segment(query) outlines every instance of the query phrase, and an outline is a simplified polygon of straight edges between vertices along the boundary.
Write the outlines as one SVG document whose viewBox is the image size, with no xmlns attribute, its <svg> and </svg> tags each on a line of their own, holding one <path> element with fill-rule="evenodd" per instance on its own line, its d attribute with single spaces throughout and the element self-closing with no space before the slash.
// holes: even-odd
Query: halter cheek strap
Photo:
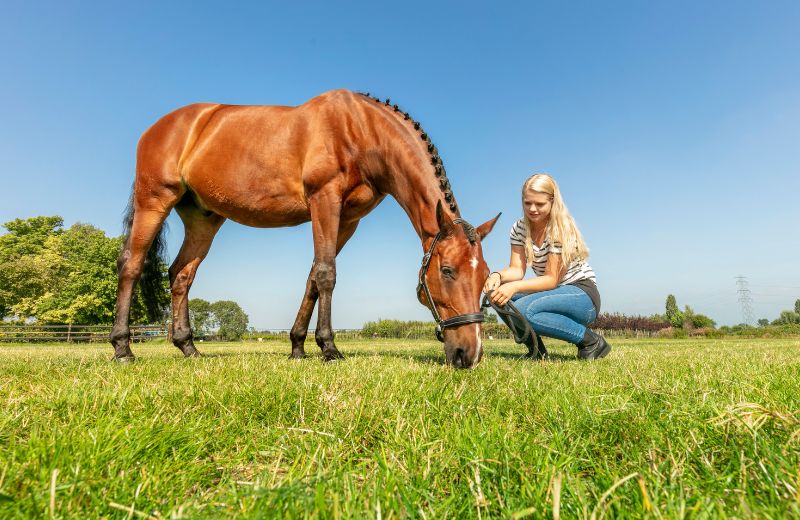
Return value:
<svg viewBox="0 0 800 520">
<path fill-rule="evenodd" d="M 422 261 L 417 289 L 417 293 L 423 290 L 426 297 L 428 307 L 431 311 L 436 324 L 436 336 L 439 341 L 444 341 L 443 332 L 445 328 L 467 324 L 484 322 L 486 316 L 481 312 L 457 315 L 446 320 L 441 319 L 431 296 L 426 279 L 427 273 L 432 256 L 436 246 L 441 237 L 441 231 L 439 231 L 434 238 L 428 250 L 424 255 Z M 464 220 L 460 219 L 457 219 L 452 222 L 459 225 Z"/>
</svg>

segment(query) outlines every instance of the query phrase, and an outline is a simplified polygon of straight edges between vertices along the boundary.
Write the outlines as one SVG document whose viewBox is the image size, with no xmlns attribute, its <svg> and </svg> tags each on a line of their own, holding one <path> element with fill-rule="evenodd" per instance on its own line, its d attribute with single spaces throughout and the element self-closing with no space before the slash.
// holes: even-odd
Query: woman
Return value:
<svg viewBox="0 0 800 520">
<path fill-rule="evenodd" d="M 527 178 L 522 188 L 523 216 L 511 229 L 511 259 L 508 267 L 490 274 L 484 285 L 484 291 L 493 303 L 503 307 L 510 299 L 527 319 L 537 334 L 564 340 L 578 345 L 578 358 L 588 360 L 603 358 L 612 350 L 604 338 L 587 328 L 600 311 L 600 298 L 593 270 L 586 261 L 588 250 L 579 231 L 562 198 L 557 184 L 549 175 L 541 173 Z M 524 280 L 526 266 L 530 266 L 537 276 Z"/>
</svg>

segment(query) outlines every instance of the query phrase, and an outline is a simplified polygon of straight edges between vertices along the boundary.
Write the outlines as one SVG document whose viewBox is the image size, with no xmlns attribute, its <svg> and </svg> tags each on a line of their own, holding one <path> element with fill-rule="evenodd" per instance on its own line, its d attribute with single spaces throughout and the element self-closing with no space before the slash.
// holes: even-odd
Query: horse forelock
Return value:
<svg viewBox="0 0 800 520">
<path fill-rule="evenodd" d="M 420 123 L 412 118 L 408 113 L 400 109 L 397 104 L 392 105 L 389 98 L 382 102 L 378 97 L 374 97 L 368 92 L 359 92 L 359 94 L 373 101 L 387 109 L 391 109 L 398 114 L 402 114 L 404 121 L 409 121 L 415 131 L 419 133 L 420 139 L 424 142 L 438 181 L 439 188 L 443 195 L 444 200 L 453 214 L 457 217 L 461 215 L 453 193 L 451 187 L 442 159 L 439 155 L 438 150 L 422 127 Z M 472 234 L 466 233 L 471 244 L 474 244 L 475 234 L 473 229 Z"/>
<path fill-rule="evenodd" d="M 471 245 L 475 245 L 477 241 L 477 234 L 476 230 L 472 225 L 467 222 L 462 220 L 460 223 L 463 229 L 465 234 Z"/>
</svg>

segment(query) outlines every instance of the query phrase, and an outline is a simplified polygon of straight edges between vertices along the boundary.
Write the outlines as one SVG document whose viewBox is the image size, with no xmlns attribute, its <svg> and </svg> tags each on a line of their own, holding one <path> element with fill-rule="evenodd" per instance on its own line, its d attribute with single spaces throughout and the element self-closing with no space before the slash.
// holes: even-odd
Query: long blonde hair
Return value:
<svg viewBox="0 0 800 520">
<path fill-rule="evenodd" d="M 527 218 L 524 207 L 525 195 L 527 191 L 533 191 L 549 195 L 552 205 L 546 229 L 546 236 L 549 240 L 551 245 L 556 244 L 561 244 L 562 248 L 561 256 L 564 269 L 569 269 L 573 262 L 585 260 L 589 255 L 589 251 L 575 222 L 564 202 L 557 184 L 551 176 L 543 173 L 537 173 L 528 178 L 522 186 L 522 192 L 523 214 L 527 224 L 525 244 L 526 257 L 528 265 L 532 264 L 534 258 L 532 232 L 533 226 Z"/>
</svg>

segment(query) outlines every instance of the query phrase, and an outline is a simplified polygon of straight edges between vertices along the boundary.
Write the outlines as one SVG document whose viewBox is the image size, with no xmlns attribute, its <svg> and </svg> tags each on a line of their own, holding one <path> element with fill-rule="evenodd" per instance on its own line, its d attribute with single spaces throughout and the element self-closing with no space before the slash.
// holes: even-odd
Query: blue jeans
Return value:
<svg viewBox="0 0 800 520">
<path fill-rule="evenodd" d="M 527 318 L 535 332 L 540 335 L 551 337 L 577 344 L 582 341 L 586 330 L 586 326 L 596 318 L 596 311 L 590 297 L 581 289 L 572 285 L 561 285 L 552 290 L 530 293 L 517 293 L 511 299 L 520 312 Z"/>
</svg>

